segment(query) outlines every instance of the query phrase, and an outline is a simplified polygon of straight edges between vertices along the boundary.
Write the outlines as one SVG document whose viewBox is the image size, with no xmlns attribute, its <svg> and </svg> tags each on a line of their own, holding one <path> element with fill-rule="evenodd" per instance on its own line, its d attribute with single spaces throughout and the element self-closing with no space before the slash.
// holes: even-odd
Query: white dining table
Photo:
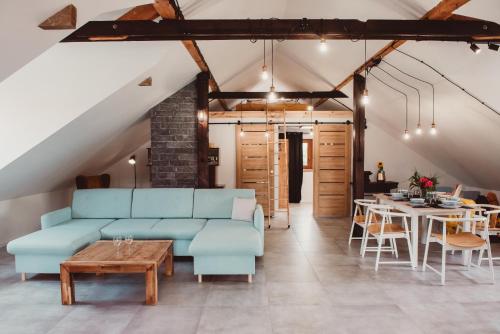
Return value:
<svg viewBox="0 0 500 334">
<path fill-rule="evenodd" d="M 418 263 L 418 255 L 419 241 L 424 244 L 426 243 L 427 230 L 428 222 L 426 216 L 431 215 L 441 216 L 458 215 L 463 215 L 466 217 L 470 217 L 475 209 L 462 207 L 455 209 L 427 207 L 412 207 L 409 202 L 404 200 L 398 201 L 392 199 L 391 197 L 384 194 L 373 194 L 379 204 L 389 205 L 398 210 L 411 216 L 411 240 L 414 262 L 414 266 L 417 267 Z M 465 251 L 463 254 L 463 258 L 464 264 L 468 262 L 468 256 L 471 256 L 470 251 Z M 465 232 L 470 231 L 470 223 L 465 223 L 463 227 Z M 419 232 L 420 234 L 420 241 L 419 238 Z"/>
</svg>

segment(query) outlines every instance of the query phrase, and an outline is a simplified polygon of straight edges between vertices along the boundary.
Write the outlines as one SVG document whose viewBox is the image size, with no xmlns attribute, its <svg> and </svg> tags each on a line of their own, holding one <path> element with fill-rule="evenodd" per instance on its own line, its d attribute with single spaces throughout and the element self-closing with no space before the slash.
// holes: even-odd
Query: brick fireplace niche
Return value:
<svg viewBox="0 0 500 334">
<path fill-rule="evenodd" d="M 196 80 L 160 103 L 150 110 L 151 126 L 151 154 L 152 162 L 151 171 L 152 187 L 174 187 L 183 188 L 198 187 L 198 177 L 197 121 L 197 99 Z"/>
</svg>

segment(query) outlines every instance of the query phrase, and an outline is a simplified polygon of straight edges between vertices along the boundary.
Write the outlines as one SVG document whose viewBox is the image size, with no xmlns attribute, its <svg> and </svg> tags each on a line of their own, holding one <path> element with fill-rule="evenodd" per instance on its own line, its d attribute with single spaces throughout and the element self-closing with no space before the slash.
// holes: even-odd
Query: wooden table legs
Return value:
<svg viewBox="0 0 500 334">
<path fill-rule="evenodd" d="M 156 305 L 158 301 L 158 286 L 157 271 L 157 267 L 156 265 L 152 265 L 151 267 L 147 269 L 145 274 L 146 286 L 146 305 Z"/>
<path fill-rule="evenodd" d="M 62 304 L 65 305 L 70 305 L 74 303 L 75 301 L 75 293 L 74 284 L 73 280 L 72 275 L 69 271 L 65 266 L 61 265 L 60 268 L 61 293 Z"/>
<path fill-rule="evenodd" d="M 167 255 L 165 258 L 165 276 L 171 276 L 174 274 L 173 255 L 173 246 L 169 248 Z"/>
</svg>

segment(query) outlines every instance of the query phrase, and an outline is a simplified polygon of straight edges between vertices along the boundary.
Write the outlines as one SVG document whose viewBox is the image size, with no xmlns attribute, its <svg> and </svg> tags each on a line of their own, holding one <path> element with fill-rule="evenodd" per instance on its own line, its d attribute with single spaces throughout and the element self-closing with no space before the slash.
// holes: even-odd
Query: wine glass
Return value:
<svg viewBox="0 0 500 334">
<path fill-rule="evenodd" d="M 129 234 L 130 235 L 126 235 L 125 240 L 125 242 L 128 246 L 128 254 L 130 257 L 131 253 L 131 248 L 133 241 L 133 235 Z"/>
<path fill-rule="evenodd" d="M 122 237 L 120 236 L 117 236 L 113 237 L 113 245 L 116 247 L 117 251 L 117 256 L 119 256 L 120 250 L 120 246 L 122 242 Z"/>
</svg>

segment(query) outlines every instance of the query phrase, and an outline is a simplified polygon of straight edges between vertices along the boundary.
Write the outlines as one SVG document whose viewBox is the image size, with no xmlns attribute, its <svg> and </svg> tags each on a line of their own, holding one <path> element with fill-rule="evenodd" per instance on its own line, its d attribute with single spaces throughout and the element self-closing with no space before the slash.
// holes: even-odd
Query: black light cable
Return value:
<svg viewBox="0 0 500 334">
<path fill-rule="evenodd" d="M 419 135 L 422 134 L 421 123 L 421 97 L 419 89 L 413 86 L 408 84 L 405 82 L 394 76 L 390 73 L 383 69 L 379 67 L 376 67 L 377 69 L 382 71 L 395 80 L 413 89 L 417 92 L 418 98 L 418 121 L 416 133 Z"/>
<path fill-rule="evenodd" d="M 495 109 L 486 103 L 461 86 L 460 85 L 449 78 L 444 74 L 435 68 L 424 61 L 413 56 L 405 52 L 391 46 L 394 50 L 426 66 L 432 70 L 446 80 L 455 86 L 474 99 L 484 106 L 500 116 L 500 112 Z"/>
<path fill-rule="evenodd" d="M 370 71 L 369 70 L 368 74 L 375 78 L 378 81 L 384 85 L 403 95 L 405 97 L 406 103 L 405 125 L 404 138 L 406 140 L 410 139 L 410 135 L 408 129 L 408 95 L 402 91 L 396 88 L 385 82 L 381 79 L 379 78 Z"/>
<path fill-rule="evenodd" d="M 435 89 L 433 84 L 427 81 L 410 74 L 402 70 L 383 59 L 381 59 L 382 62 L 393 68 L 403 74 L 414 79 L 427 84 L 431 86 L 432 90 L 432 119 L 431 130 L 431 134 L 435 134 L 436 133 L 435 112 Z"/>
</svg>

